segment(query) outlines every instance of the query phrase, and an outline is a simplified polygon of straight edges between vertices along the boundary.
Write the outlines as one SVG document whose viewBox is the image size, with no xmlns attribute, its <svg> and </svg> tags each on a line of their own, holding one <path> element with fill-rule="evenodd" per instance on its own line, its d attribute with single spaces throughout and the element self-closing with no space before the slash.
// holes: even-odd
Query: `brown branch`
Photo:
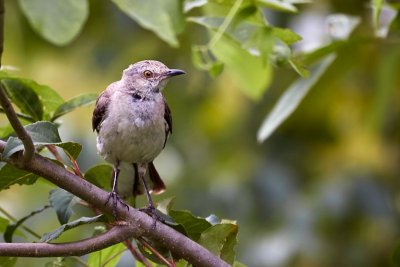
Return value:
<svg viewBox="0 0 400 267">
<path fill-rule="evenodd" d="M 120 205 L 117 208 L 117 219 L 128 225 L 128 232 L 123 240 L 130 238 L 138 238 L 143 236 L 149 239 L 159 242 L 167 248 L 174 254 L 186 260 L 196 266 L 212 266 L 216 267 L 223 266 L 229 266 L 228 264 L 197 243 L 164 224 L 160 222 L 154 226 L 152 217 L 132 207 L 128 209 Z M 30 162 L 23 164 L 23 155 L 20 153 L 16 153 L 7 161 L 21 169 L 37 174 L 64 189 L 79 197 L 103 212 L 110 214 L 112 213 L 112 203 L 105 205 L 107 199 L 109 194 L 99 188 L 40 155 L 35 154 Z M 21 250 L 19 256 L 24 256 L 31 257 L 36 256 L 35 251 L 35 245 L 40 245 L 49 249 L 41 251 L 40 257 L 47 257 L 58 256 L 52 249 L 51 245 L 44 246 L 43 244 L 26 244 L 8 244 L 12 246 L 21 246 Z M 69 247 L 65 248 L 63 244 L 56 245 L 65 253 L 68 253 Z M 0 141 L 0 152 L 5 148 L 5 142 Z M 0 246 L 0 251 L 8 247 L 6 243 Z M 6 253 L 2 252 L 2 256 L 14 256 Z M 91 242 L 90 246 L 95 245 Z"/>
<path fill-rule="evenodd" d="M 0 82 L 0 103 L 3 108 L 6 115 L 9 121 L 15 132 L 22 142 L 24 146 L 24 163 L 28 162 L 32 157 L 35 151 L 35 149 L 31 138 L 22 125 L 18 119 L 17 115 L 8 98 L 5 92 L 4 86 Z M 1 66 L 1 60 L 3 51 L 4 29 L 4 17 L 5 11 L 4 4 L 4 0 L 0 0 L 0 68 Z"/>
<path fill-rule="evenodd" d="M 131 226 L 116 226 L 105 233 L 100 235 L 75 242 L 54 244 L 44 243 L 0 243 L 0 256 L 23 257 L 49 257 L 50 254 L 52 257 L 73 256 L 81 256 L 113 245 L 121 242 L 133 235 Z"/>
</svg>

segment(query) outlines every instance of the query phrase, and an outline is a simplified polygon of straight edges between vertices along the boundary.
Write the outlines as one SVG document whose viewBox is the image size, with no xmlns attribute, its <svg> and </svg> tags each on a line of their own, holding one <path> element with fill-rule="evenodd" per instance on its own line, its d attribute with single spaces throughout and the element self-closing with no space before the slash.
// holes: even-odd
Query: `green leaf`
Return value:
<svg viewBox="0 0 400 267">
<path fill-rule="evenodd" d="M 183 31 L 184 25 L 184 21 L 182 1 L 178 0 L 155 0 L 151 1 L 145 0 L 112 0 L 122 11 L 144 28 L 151 30 L 159 37 L 173 47 L 177 47 L 179 44 L 176 35 Z"/>
<path fill-rule="evenodd" d="M 292 13 L 296 13 L 298 11 L 296 7 L 294 5 L 287 1 L 273 0 L 256 0 L 256 2 L 258 5 L 266 7 L 270 9 L 280 11 Z"/>
<path fill-rule="evenodd" d="M 307 79 L 302 78 L 293 83 L 280 98 L 277 103 L 269 114 L 263 122 L 258 131 L 257 136 L 258 141 L 261 142 L 265 141 L 272 133 L 289 115 L 293 113 L 307 93 L 315 84 L 320 78 L 335 59 L 335 55 L 333 54 L 323 59 L 320 63 L 314 66 L 310 71 L 310 75 Z"/>
<path fill-rule="evenodd" d="M 25 221 L 34 216 L 42 212 L 51 206 L 44 206 L 44 207 L 38 210 L 32 212 L 28 215 L 24 217 L 19 220 L 14 224 L 9 224 L 6 229 L 4 233 L 4 240 L 9 243 L 13 242 L 12 241 L 12 238 L 14 234 L 14 233 L 20 225 L 22 225 Z"/>
<path fill-rule="evenodd" d="M 271 81 L 272 69 L 269 63 L 264 59 L 252 55 L 242 48 L 236 43 L 226 38 L 221 38 L 212 49 L 213 54 L 223 63 L 224 63 L 226 72 L 230 75 L 232 79 L 245 94 L 255 100 L 259 99 L 266 90 Z"/>
<path fill-rule="evenodd" d="M 0 231 L 1 233 L 5 232 L 6 229 L 9 223 L 9 220 L 5 218 L 1 217 L 0 218 Z"/>
<path fill-rule="evenodd" d="M 100 266 L 109 267 L 116 266 L 119 261 L 122 254 L 126 249 L 126 248 L 123 243 L 118 243 L 120 244 L 117 244 L 99 251 L 94 252 L 89 255 L 87 262 L 87 266 Z"/>
<path fill-rule="evenodd" d="M 203 6 L 206 4 L 207 4 L 208 0 L 188 0 L 184 1 L 184 12 L 186 13 L 190 11 L 195 8 Z"/>
<path fill-rule="evenodd" d="M 30 136 L 35 146 L 36 145 L 43 145 L 61 143 L 61 140 L 58 131 L 57 127 L 54 123 L 42 121 L 27 125 L 25 128 Z M 10 137 L 7 141 L 6 146 L 2 154 L 2 159 L 6 159 L 15 153 L 24 149 L 22 142 L 19 138 L 15 137 Z"/>
<path fill-rule="evenodd" d="M 65 142 L 61 143 L 57 143 L 53 144 L 63 149 L 66 154 L 74 159 L 77 159 L 82 149 L 82 145 L 78 143 L 72 142 Z"/>
<path fill-rule="evenodd" d="M 373 24 L 375 29 L 378 29 L 380 27 L 379 23 L 380 19 L 380 16 L 384 2 L 383 0 L 372 0 L 373 20 Z"/>
<path fill-rule="evenodd" d="M 16 184 L 23 185 L 30 185 L 36 182 L 36 181 L 39 177 L 39 176 L 17 168 L 12 165 L 7 163 L 7 164 L 0 169 L 0 191 L 3 190 L 7 189 L 12 185 Z"/>
<path fill-rule="evenodd" d="M 111 183 L 110 183 L 112 176 L 113 169 L 110 165 L 106 164 L 99 164 L 87 170 L 84 176 L 86 180 L 99 187 L 106 190 L 110 190 L 111 188 Z"/>
<path fill-rule="evenodd" d="M 234 261 L 235 257 L 235 247 L 237 243 L 238 226 L 234 224 L 228 223 L 223 223 L 214 225 L 204 231 L 200 236 L 199 243 L 208 249 L 213 253 L 228 263 L 232 265 Z"/>
<path fill-rule="evenodd" d="M 43 119 L 43 107 L 41 102 L 38 96 L 35 91 L 22 80 L 18 79 L 10 79 L 6 78 L 1 80 L 1 82 L 4 86 L 6 90 L 7 94 L 13 103 L 24 113 L 29 115 L 36 121 Z"/>
<path fill-rule="evenodd" d="M 57 238 L 64 232 L 71 229 L 75 228 L 79 226 L 96 222 L 103 221 L 105 215 L 101 214 L 94 217 L 82 217 L 69 223 L 64 224 L 55 230 L 49 233 L 44 234 L 40 240 L 40 242 L 44 242 L 47 243 Z"/>
<path fill-rule="evenodd" d="M 80 32 L 88 16 L 89 10 L 89 5 L 87 0 L 19 0 L 20 7 L 33 29 L 45 39 L 50 42 L 56 45 L 65 45 L 72 41 Z"/>
<path fill-rule="evenodd" d="M 76 108 L 89 105 L 95 102 L 98 97 L 99 96 L 95 93 L 89 93 L 81 95 L 80 95 L 69 100 L 63 103 L 59 106 L 57 108 L 54 113 L 52 119 L 51 117 L 51 121 L 53 121 L 62 116 L 76 109 Z"/>
<path fill-rule="evenodd" d="M 200 237 L 203 232 L 207 229 L 212 226 L 206 219 L 200 217 L 196 217 L 188 211 L 184 211 L 170 210 L 169 212 L 169 216 L 173 218 L 176 223 L 178 223 L 183 226 L 189 238 L 190 238 L 195 241 L 199 240 Z"/>
<path fill-rule="evenodd" d="M 79 198 L 77 197 L 65 190 L 60 188 L 56 188 L 58 189 L 51 190 L 49 196 L 49 201 L 51 205 L 56 211 L 57 217 L 61 225 L 62 224 L 66 224 L 68 221 L 73 212 L 72 208 L 79 200 Z"/>
<path fill-rule="evenodd" d="M 273 27 L 272 29 L 272 33 L 273 35 L 281 40 L 288 45 L 291 45 L 303 39 L 302 38 L 302 37 L 290 29 L 284 28 Z"/>
<path fill-rule="evenodd" d="M 0 266 L 5 267 L 13 267 L 16 263 L 18 258 L 16 257 L 0 257 Z"/>
<path fill-rule="evenodd" d="M 43 110 L 44 114 L 43 119 L 45 120 L 49 120 L 58 106 L 65 102 L 64 101 L 62 97 L 54 90 L 48 86 L 44 85 L 37 84 L 35 81 L 24 79 L 24 83 L 28 85 L 35 91 L 39 98 L 43 106 Z"/>
</svg>

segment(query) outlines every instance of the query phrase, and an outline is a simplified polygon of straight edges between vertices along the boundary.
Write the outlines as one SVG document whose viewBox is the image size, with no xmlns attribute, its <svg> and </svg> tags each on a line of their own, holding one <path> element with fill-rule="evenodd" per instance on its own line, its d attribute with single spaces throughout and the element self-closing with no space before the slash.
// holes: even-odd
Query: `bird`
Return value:
<svg viewBox="0 0 400 267">
<path fill-rule="evenodd" d="M 143 60 L 130 65 L 124 71 L 120 80 L 112 83 L 100 94 L 96 102 L 92 118 L 92 128 L 97 134 L 97 151 L 105 160 L 113 165 L 112 188 L 105 204 L 112 200 L 112 213 L 115 218 L 118 202 L 130 209 L 128 205 L 123 202 L 117 191 L 118 178 L 120 173 L 120 167 L 122 163 L 127 163 L 133 166 L 133 184 L 132 193 L 134 197 L 143 193 L 143 188 L 146 193 L 148 204 L 143 210 L 154 214 L 155 208 L 150 192 L 157 194 L 163 192 L 166 187 L 155 167 L 153 161 L 165 147 L 167 139 L 172 133 L 172 118 L 171 111 L 162 92 L 169 79 L 175 76 L 185 74 L 185 71 L 178 69 L 171 69 L 161 62 L 154 60 Z M 147 183 L 145 176 L 147 172 L 153 187 Z"/>
</svg>

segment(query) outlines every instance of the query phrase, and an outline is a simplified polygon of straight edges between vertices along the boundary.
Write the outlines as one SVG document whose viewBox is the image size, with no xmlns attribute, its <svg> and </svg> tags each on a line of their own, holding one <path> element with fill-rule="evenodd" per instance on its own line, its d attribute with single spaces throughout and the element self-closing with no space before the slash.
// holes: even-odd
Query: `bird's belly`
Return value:
<svg viewBox="0 0 400 267">
<path fill-rule="evenodd" d="M 137 118 L 133 121 L 132 121 L 127 118 L 118 118 L 118 120 L 109 117 L 104 123 L 98 137 L 97 147 L 99 152 L 104 158 L 108 162 L 115 164 L 117 160 L 132 163 L 151 162 L 160 153 L 163 148 L 165 139 L 165 126 L 163 120 L 159 119 L 153 120 L 145 120 Z"/>
</svg>

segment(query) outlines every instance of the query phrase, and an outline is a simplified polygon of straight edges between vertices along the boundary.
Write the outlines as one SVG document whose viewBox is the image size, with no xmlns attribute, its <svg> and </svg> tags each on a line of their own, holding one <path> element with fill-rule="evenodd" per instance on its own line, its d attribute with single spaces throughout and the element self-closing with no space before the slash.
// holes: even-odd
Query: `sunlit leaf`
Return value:
<svg viewBox="0 0 400 267">
<path fill-rule="evenodd" d="M 286 1 L 274 0 L 257 0 L 256 3 L 260 5 L 274 10 L 286 12 L 295 13 L 297 12 L 297 8 L 292 4 Z"/>
<path fill-rule="evenodd" d="M 13 103 L 24 113 L 29 115 L 36 121 L 43 119 L 43 107 L 41 102 L 38 96 L 34 90 L 22 80 L 16 79 L 10 79 L 6 78 L 1 80 L 1 82 L 4 86 L 6 90 L 7 94 Z"/>
<path fill-rule="evenodd" d="M 24 223 L 25 221 L 34 216 L 40 213 L 41 213 L 48 208 L 50 207 L 48 206 L 46 206 L 38 210 L 32 212 L 28 215 L 22 218 L 15 223 L 13 224 L 9 224 L 6 229 L 4 233 L 4 239 L 5 241 L 10 243 L 12 242 L 12 238 L 18 227 Z"/>
<path fill-rule="evenodd" d="M 223 223 L 214 225 L 204 231 L 200 236 L 199 243 L 208 249 L 213 253 L 230 264 L 233 264 L 235 257 L 235 249 L 237 242 L 238 225 L 227 223 Z"/>
<path fill-rule="evenodd" d="M 270 64 L 261 58 L 250 54 L 236 43 L 226 38 L 221 38 L 212 49 L 212 51 L 217 58 L 225 65 L 225 71 L 229 74 L 232 79 L 245 94 L 253 99 L 259 99 L 266 90 L 271 81 L 272 70 Z"/>
<path fill-rule="evenodd" d="M 380 27 L 379 22 L 380 19 L 379 19 L 381 12 L 384 1 L 385 0 L 372 0 L 373 19 L 373 23 L 375 28 L 378 29 Z"/>
<path fill-rule="evenodd" d="M 120 244 L 117 244 L 99 251 L 94 252 L 89 255 L 87 262 L 87 266 L 100 266 L 109 267 L 116 266 L 120 259 L 122 255 L 122 254 L 126 249 L 126 248 L 123 243 L 118 243 Z"/>
<path fill-rule="evenodd" d="M 51 232 L 44 234 L 40 240 L 40 242 L 44 242 L 47 243 L 57 238 L 64 232 L 71 229 L 75 228 L 79 226 L 96 222 L 102 221 L 104 216 L 105 215 L 101 214 L 94 217 L 82 217 L 69 223 L 64 224 L 55 230 Z"/>
<path fill-rule="evenodd" d="M 57 108 L 54 113 L 52 118 L 50 119 L 53 121 L 62 116 L 76 109 L 77 108 L 89 105 L 95 102 L 98 97 L 99 96 L 95 93 L 89 93 L 81 95 L 80 95 L 73 98 L 63 103 L 59 106 Z"/>
<path fill-rule="evenodd" d="M 0 170 L 0 191 L 6 189 L 7 189 L 12 185 L 16 184 L 23 185 L 30 185 L 36 182 L 36 181 L 39 177 L 39 176 L 17 168 L 12 165 L 7 163 L 7 164 L 3 166 Z"/>
<path fill-rule="evenodd" d="M 273 132 L 276 128 L 280 126 L 285 119 L 292 114 L 297 107 L 308 92 L 315 84 L 320 78 L 335 59 L 335 55 L 328 56 L 319 63 L 311 68 L 309 77 L 305 79 L 301 78 L 291 85 L 282 96 L 263 122 L 257 133 L 257 138 L 259 142 L 262 142 L 268 138 Z"/>
<path fill-rule="evenodd" d="M 291 45 L 303 39 L 302 38 L 302 37 L 290 29 L 284 28 L 273 27 L 272 30 L 272 35 L 273 35 L 278 38 L 282 41 L 288 45 Z"/>
<path fill-rule="evenodd" d="M 184 25 L 183 7 L 181 0 L 155 0 L 151 1 L 145 0 L 112 0 L 121 10 L 143 27 L 152 31 L 163 40 L 175 48 L 179 45 L 176 35 L 183 31 Z"/>
<path fill-rule="evenodd" d="M 190 11 L 195 8 L 200 7 L 206 4 L 207 4 L 208 0 L 185 0 L 184 3 L 184 12 L 186 13 Z"/>
<path fill-rule="evenodd" d="M 56 45 L 65 45 L 72 41 L 80 32 L 88 16 L 89 8 L 89 4 L 87 0 L 19 0 L 20 7 L 35 31 L 48 41 Z"/>
<path fill-rule="evenodd" d="M 57 217 L 61 225 L 62 224 L 66 224 L 68 221 L 73 212 L 72 206 L 73 207 L 79 200 L 79 198 L 61 188 L 56 188 L 58 189 L 51 190 L 49 196 L 49 201 L 51 205 L 56 211 Z"/>
</svg>

